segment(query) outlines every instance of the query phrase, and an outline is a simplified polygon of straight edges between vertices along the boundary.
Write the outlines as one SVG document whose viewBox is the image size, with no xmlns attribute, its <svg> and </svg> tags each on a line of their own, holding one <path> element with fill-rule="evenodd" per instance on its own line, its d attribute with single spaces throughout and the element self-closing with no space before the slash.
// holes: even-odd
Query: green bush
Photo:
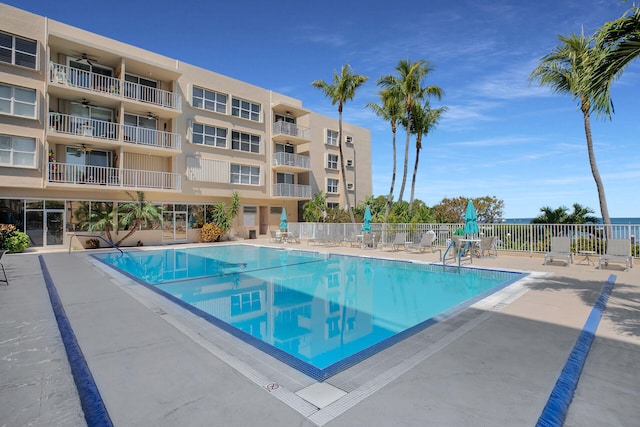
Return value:
<svg viewBox="0 0 640 427">
<path fill-rule="evenodd" d="M 30 240 L 27 234 L 19 231 L 14 231 L 12 235 L 5 239 L 3 247 L 9 251 L 9 253 L 20 253 L 24 251 L 29 245 Z"/>
</svg>

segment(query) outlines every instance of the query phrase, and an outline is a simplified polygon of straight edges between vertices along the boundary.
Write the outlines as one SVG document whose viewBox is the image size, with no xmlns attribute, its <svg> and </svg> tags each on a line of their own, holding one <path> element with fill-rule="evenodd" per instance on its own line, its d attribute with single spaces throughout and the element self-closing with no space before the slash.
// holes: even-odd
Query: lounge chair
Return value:
<svg viewBox="0 0 640 427">
<path fill-rule="evenodd" d="M 275 243 L 282 243 L 282 236 L 280 232 L 276 230 L 271 230 L 270 233 L 270 242 Z"/>
<path fill-rule="evenodd" d="M 440 260 L 442 256 L 441 249 L 435 246 L 436 236 L 435 231 L 430 230 L 422 235 L 421 240 L 417 243 L 412 243 L 405 246 L 407 251 L 415 251 L 419 253 L 424 253 L 427 249 L 431 249 L 431 252 L 440 251 Z"/>
<path fill-rule="evenodd" d="M 490 236 L 488 237 L 482 237 L 480 240 L 480 256 L 484 256 L 485 252 L 486 252 L 488 256 L 491 256 L 492 250 L 494 254 L 497 258 L 497 249 L 495 243 L 496 236 Z"/>
<path fill-rule="evenodd" d="M 385 246 L 386 247 L 391 247 L 392 251 L 396 251 L 400 249 L 401 247 L 405 247 L 407 233 L 397 233 L 394 238 L 393 242 L 389 242 L 381 244 L 380 249 L 383 250 Z"/>
<path fill-rule="evenodd" d="M 5 269 L 3 264 L 1 263 L 0 262 L 0 266 L 2 270 L 4 277 L 4 279 L 0 279 L 0 283 L 4 283 L 7 285 L 9 284 Z M 4 255 L 4 254 L 8 252 L 7 250 L 0 250 L 0 261 Z"/>
<path fill-rule="evenodd" d="M 545 265 L 549 262 L 553 262 L 557 258 L 567 258 L 566 266 L 568 267 L 573 261 L 573 254 L 570 249 L 571 243 L 570 237 L 551 237 L 551 250 L 544 254 L 544 260 L 543 264 Z"/>
<path fill-rule="evenodd" d="M 629 241 L 625 239 L 609 239 L 607 242 L 606 254 L 599 256 L 599 264 L 598 268 L 601 269 L 603 262 L 606 267 L 612 261 L 621 261 L 625 263 L 625 271 L 628 271 L 630 267 L 633 267 L 633 258 L 631 255 L 631 246 Z"/>
</svg>

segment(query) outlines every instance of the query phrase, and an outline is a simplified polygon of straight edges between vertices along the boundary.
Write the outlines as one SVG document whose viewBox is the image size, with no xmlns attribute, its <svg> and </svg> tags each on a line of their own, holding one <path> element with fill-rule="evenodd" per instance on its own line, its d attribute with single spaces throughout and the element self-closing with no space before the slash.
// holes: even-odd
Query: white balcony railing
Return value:
<svg viewBox="0 0 640 427">
<path fill-rule="evenodd" d="M 179 190 L 181 187 L 180 175 L 174 173 L 128 169 L 117 169 L 119 168 L 63 163 L 49 162 L 48 167 L 48 182 L 54 183 L 75 184 L 85 184 L 115 186 L 120 186 L 130 188 L 148 188 L 170 190 Z"/>
<path fill-rule="evenodd" d="M 181 95 L 171 92 L 135 83 L 124 81 L 124 94 L 125 98 L 147 103 L 149 103 L 181 111 L 182 107 L 182 99 Z"/>
<path fill-rule="evenodd" d="M 51 132 L 117 141 L 121 132 L 125 142 L 175 150 L 181 150 L 181 134 L 175 133 L 167 132 L 127 125 L 122 125 L 102 120 L 98 120 L 50 112 L 49 115 L 49 131 Z"/>
<path fill-rule="evenodd" d="M 118 136 L 119 124 L 111 122 L 80 117 L 51 112 L 49 115 L 49 130 L 54 132 L 66 134 L 75 135 L 93 138 L 112 140 L 118 140 Z"/>
<path fill-rule="evenodd" d="M 181 134 L 161 131 L 128 125 L 123 125 L 123 138 L 125 142 L 137 144 L 177 150 L 181 150 Z"/>
<path fill-rule="evenodd" d="M 310 139 L 310 129 L 305 127 L 299 126 L 294 123 L 292 123 L 281 121 L 279 121 L 273 124 L 273 135 L 284 135 L 306 140 Z"/>
<path fill-rule="evenodd" d="M 83 70 L 51 62 L 49 69 L 49 81 L 53 83 L 62 84 L 67 86 L 99 92 L 112 95 L 118 97 L 124 96 L 125 98 L 156 105 L 180 111 L 182 110 L 182 96 L 178 94 L 168 91 L 121 80 L 120 79 Z"/>
<path fill-rule="evenodd" d="M 310 167 L 310 157 L 290 153 L 280 152 L 276 152 L 273 161 L 273 166 L 288 166 L 309 169 Z"/>
<path fill-rule="evenodd" d="M 307 185 L 291 184 L 282 183 L 278 183 L 273 185 L 273 196 L 286 197 L 290 197 L 304 199 L 310 199 L 312 195 L 311 192 L 311 186 Z"/>
</svg>

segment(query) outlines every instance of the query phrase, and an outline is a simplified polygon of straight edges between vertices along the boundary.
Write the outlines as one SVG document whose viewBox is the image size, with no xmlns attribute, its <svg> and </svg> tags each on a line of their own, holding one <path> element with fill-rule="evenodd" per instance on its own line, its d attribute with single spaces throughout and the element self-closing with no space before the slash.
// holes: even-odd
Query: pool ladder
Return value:
<svg viewBox="0 0 640 427">
<path fill-rule="evenodd" d="M 461 265 L 462 258 L 466 258 L 464 254 L 468 252 L 470 255 L 472 249 L 471 242 L 466 242 L 457 255 L 458 263 L 459 268 Z M 443 256 L 442 261 L 443 265 L 446 265 L 447 255 L 451 249 L 456 247 L 456 241 L 452 239 L 447 247 Z M 472 257 L 468 256 L 471 263 L 472 261 Z M 455 261 L 455 253 L 453 257 Z"/>
</svg>

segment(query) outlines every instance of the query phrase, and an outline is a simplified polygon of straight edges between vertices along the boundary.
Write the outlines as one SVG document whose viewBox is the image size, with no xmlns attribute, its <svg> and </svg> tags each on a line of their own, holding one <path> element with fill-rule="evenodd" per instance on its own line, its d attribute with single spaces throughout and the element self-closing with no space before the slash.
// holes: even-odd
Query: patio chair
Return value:
<svg viewBox="0 0 640 427">
<path fill-rule="evenodd" d="M 484 256 L 485 252 L 486 252 L 488 256 L 491 256 L 492 250 L 496 258 L 497 256 L 497 249 L 495 243 L 496 236 L 489 236 L 487 237 L 482 237 L 480 243 L 480 256 Z"/>
<path fill-rule="evenodd" d="M 397 233 L 394 238 L 393 242 L 386 242 L 382 244 L 381 243 L 380 249 L 382 250 L 386 247 L 391 247 L 392 251 L 396 251 L 402 247 L 405 247 L 407 233 Z"/>
<path fill-rule="evenodd" d="M 570 249 L 571 243 L 570 237 L 551 237 L 551 250 L 544 254 L 544 260 L 543 265 L 545 265 L 549 262 L 553 262 L 557 258 L 567 258 L 566 266 L 568 267 L 573 261 L 573 254 Z"/>
<path fill-rule="evenodd" d="M 377 246 L 377 235 L 373 233 L 369 232 L 365 232 L 363 235 L 361 248 L 364 249 L 375 249 Z"/>
<path fill-rule="evenodd" d="M 1 262 L 0 265 L 1 269 L 2 267 L 3 276 L 4 274 L 4 279 L 0 279 L 0 283 L 5 283 L 6 285 L 10 284 L 8 282 L 8 280 L 4 266 Z M 5 253 L 9 251 L 5 250 L 0 250 L 0 260 L 1 260 Z"/>
<path fill-rule="evenodd" d="M 625 239 L 609 239 L 607 242 L 606 254 L 599 256 L 599 263 L 598 268 L 601 269 L 603 262 L 606 267 L 612 261 L 621 261 L 625 263 L 625 271 L 628 271 L 630 267 L 633 267 L 633 258 L 631 255 L 631 246 L 629 241 Z"/>
<path fill-rule="evenodd" d="M 271 230 L 270 233 L 270 242 L 275 243 L 282 243 L 282 236 L 280 232 L 276 230 Z"/>
<path fill-rule="evenodd" d="M 407 251 L 415 251 L 419 253 L 424 253 L 427 249 L 431 249 L 431 252 L 440 251 L 440 260 L 442 257 L 442 249 L 435 247 L 436 235 L 432 229 L 422 235 L 421 240 L 417 243 L 412 243 L 405 246 Z"/>
</svg>

